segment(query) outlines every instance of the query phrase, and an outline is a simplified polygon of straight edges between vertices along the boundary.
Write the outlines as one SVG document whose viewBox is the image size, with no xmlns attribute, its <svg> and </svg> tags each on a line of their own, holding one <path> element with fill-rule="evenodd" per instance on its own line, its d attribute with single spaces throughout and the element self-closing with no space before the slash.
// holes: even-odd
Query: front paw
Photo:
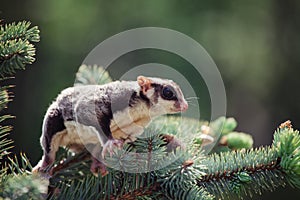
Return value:
<svg viewBox="0 0 300 200">
<path fill-rule="evenodd" d="M 108 140 L 103 146 L 102 153 L 102 155 L 101 153 L 103 159 L 108 151 L 111 157 L 112 157 L 113 152 L 114 148 L 119 148 L 120 150 L 123 146 L 124 142 L 121 140 L 113 139 Z"/>
<path fill-rule="evenodd" d="M 166 142 L 165 147 L 166 145 L 166 150 L 168 153 L 172 152 L 176 152 L 176 149 L 182 149 L 182 150 L 186 148 L 184 144 L 173 135 L 165 134 L 163 134 L 162 137 L 165 142 Z"/>
</svg>

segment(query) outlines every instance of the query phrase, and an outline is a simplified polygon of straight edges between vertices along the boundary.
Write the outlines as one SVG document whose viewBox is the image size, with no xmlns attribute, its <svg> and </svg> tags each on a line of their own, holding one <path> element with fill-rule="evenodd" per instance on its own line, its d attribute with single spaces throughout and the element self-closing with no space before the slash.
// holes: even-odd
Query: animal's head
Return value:
<svg viewBox="0 0 300 200">
<path fill-rule="evenodd" d="M 149 77 L 142 76 L 138 76 L 137 81 L 140 87 L 140 93 L 145 97 L 150 100 L 150 111 L 152 116 L 156 116 L 164 114 L 170 114 L 174 113 L 183 112 L 188 109 L 188 104 L 184 97 L 184 96 L 180 88 L 176 83 L 171 80 Z"/>
</svg>

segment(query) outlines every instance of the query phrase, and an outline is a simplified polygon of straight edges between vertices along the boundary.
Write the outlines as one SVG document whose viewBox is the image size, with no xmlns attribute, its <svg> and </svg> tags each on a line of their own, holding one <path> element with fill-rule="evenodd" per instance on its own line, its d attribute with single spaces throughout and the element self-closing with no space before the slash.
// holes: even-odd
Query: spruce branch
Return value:
<svg viewBox="0 0 300 200">
<path fill-rule="evenodd" d="M 47 190 L 47 182 L 46 180 L 42 180 L 37 176 L 26 175 L 22 174 L 15 175 L 9 174 L 11 175 L 6 175 L 5 180 L 5 181 L 0 183 L 0 186 L 2 190 L 0 190 L 0 199 L 11 200 L 15 200 L 34 199 L 43 199 L 43 198 L 42 194 L 46 192 Z"/>
<path fill-rule="evenodd" d="M 294 130 L 291 125 L 291 123 L 292 122 L 288 121 L 282 124 L 281 124 L 279 128 L 275 131 L 273 144 L 272 146 L 275 150 L 279 159 L 280 159 L 280 164 L 281 170 L 285 173 L 287 182 L 293 187 L 300 188 L 300 135 L 298 130 Z"/>
<path fill-rule="evenodd" d="M 13 141 L 7 138 L 8 135 L 12 129 L 12 126 L 8 125 L 2 125 L 4 121 L 13 117 L 10 115 L 0 115 L 0 159 L 1 163 L 0 170 L 0 199 L 8 199 L 6 200 L 15 199 L 41 199 L 43 193 L 45 193 L 47 189 L 48 181 L 44 180 L 37 176 L 33 176 L 30 172 L 32 167 L 26 155 L 21 153 L 20 156 L 12 158 L 9 151 L 13 146 Z M 39 42 L 39 31 L 36 27 L 30 28 L 30 22 L 22 22 L 3 25 L 1 20 L 0 27 L 0 81 L 7 79 L 9 78 L 4 75 L 13 75 L 17 69 L 24 69 L 26 64 L 30 64 L 34 61 L 35 49 L 31 42 Z M 2 111 L 12 99 L 12 93 L 8 90 L 13 86 L 0 86 L 0 111 Z"/>
<path fill-rule="evenodd" d="M 160 133 L 177 132 L 180 119 L 174 117 L 166 119 L 162 118 L 156 121 L 146 129 L 143 136 L 132 143 L 125 146 L 123 150 L 116 150 L 115 155 L 108 158 L 108 175 L 101 177 L 93 177 L 84 161 L 79 160 L 74 155 L 69 162 L 67 159 L 62 163 L 67 163 L 67 168 L 64 167 L 59 169 L 50 180 L 53 191 L 63 191 L 56 196 L 54 192 L 52 194 L 52 199 L 67 199 L 65 198 L 79 199 L 86 198 L 86 192 L 92 195 L 87 198 L 94 199 L 133 199 L 134 197 L 158 199 L 212 199 L 212 196 L 203 188 L 196 187 L 196 177 L 203 175 L 201 169 L 203 165 L 194 165 L 194 161 L 190 160 L 190 154 L 187 152 L 178 151 L 170 153 L 166 152 L 166 142 L 164 138 Z M 166 120 L 172 122 L 174 126 L 165 126 L 167 130 L 158 129 Z M 78 173 L 85 175 L 79 178 L 74 174 Z M 147 169 L 149 172 L 140 173 L 140 171 Z M 194 127 L 200 124 L 195 120 Z M 58 160 L 57 166 L 60 165 Z"/>
<path fill-rule="evenodd" d="M 212 199 L 212 196 L 202 188 L 195 187 L 195 178 L 199 176 L 202 172 L 194 166 L 192 160 L 186 160 L 188 155 L 183 153 L 175 162 L 161 169 L 145 173 L 130 173 L 109 168 L 108 167 L 109 173 L 103 177 L 95 177 L 87 169 L 83 170 L 82 166 L 78 165 L 77 164 L 76 171 L 81 169 L 81 173 L 85 174 L 83 179 L 62 180 L 61 178 L 59 183 L 54 176 L 50 180 L 51 183 L 57 186 L 52 185 L 54 191 L 62 191 L 59 193 L 52 192 L 51 199 L 65 199 L 69 198 L 76 199 L 136 199 L 140 198 L 161 199 Z"/>
<path fill-rule="evenodd" d="M 174 162 L 169 165 L 162 170 L 154 171 L 157 176 L 157 181 L 160 185 L 161 190 L 165 195 L 169 199 L 203 199 L 208 200 L 213 199 L 213 196 L 203 188 L 196 187 L 196 178 L 203 175 L 203 170 L 204 166 L 200 165 L 194 165 L 193 161 L 189 159 L 190 155 L 186 153 L 181 152 L 182 155 Z"/>
<path fill-rule="evenodd" d="M 9 157 L 8 153 L 4 155 L 8 160 L 1 166 L 0 173 L 0 199 L 14 200 L 33 199 L 42 199 L 44 194 L 47 192 L 48 180 L 43 179 L 36 175 L 32 175 L 30 172 L 32 167 L 29 160 L 26 155 L 21 153 L 19 157 L 15 156 L 14 158 Z M 3 146 L 0 142 L 0 150 L 4 149 Z"/>
<path fill-rule="evenodd" d="M 14 22 L 10 24 L 1 25 L 0 30 L 0 41 L 3 42 L 11 40 L 16 40 L 20 39 L 23 40 L 27 40 L 30 42 L 39 42 L 40 39 L 38 27 L 36 26 L 29 28 L 31 24 L 30 22 L 26 21 L 16 23 Z"/>
<path fill-rule="evenodd" d="M 300 155 L 299 151 L 300 145 L 300 136 L 298 131 L 288 127 L 284 127 L 277 130 L 274 135 L 274 141 L 271 147 L 263 147 L 256 149 L 228 152 L 212 155 L 203 160 L 202 164 L 208 167 L 203 171 L 207 174 L 197 179 L 197 185 L 200 187 L 205 188 L 212 194 L 221 199 L 232 199 L 236 198 L 240 199 L 244 196 L 253 196 L 253 194 L 261 194 L 264 190 L 272 191 L 278 187 L 287 185 L 287 183 L 295 187 L 300 188 Z"/>
<path fill-rule="evenodd" d="M 34 55 L 35 57 L 35 48 L 33 44 L 34 42 L 38 42 L 40 40 L 39 31 L 37 26 L 30 28 L 30 22 L 23 21 L 23 22 L 8 24 L 0 26 L 0 76 L 3 77 L 6 75 L 11 75 L 15 73 L 18 69 L 25 69 L 26 64 L 32 64 L 35 60 Z"/>
<path fill-rule="evenodd" d="M 262 193 L 263 190 L 268 190 L 273 191 L 278 186 L 285 185 L 284 174 L 280 173 L 278 161 L 275 152 L 270 148 L 261 148 L 247 151 L 223 152 L 219 154 L 214 154 L 203 160 L 203 164 L 207 167 L 204 171 L 206 175 L 196 180 L 199 187 L 207 188 L 207 190 L 218 198 L 225 199 L 233 199 L 239 196 L 244 196 L 244 195 L 252 197 L 254 193 Z M 245 182 L 242 177 L 248 177 Z M 278 181 L 275 186 L 274 181 Z"/>
</svg>

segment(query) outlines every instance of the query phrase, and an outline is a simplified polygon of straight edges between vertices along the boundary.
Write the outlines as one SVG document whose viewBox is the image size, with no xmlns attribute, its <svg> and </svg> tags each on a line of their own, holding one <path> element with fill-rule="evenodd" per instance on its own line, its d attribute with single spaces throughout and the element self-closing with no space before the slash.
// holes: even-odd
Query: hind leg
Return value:
<svg viewBox="0 0 300 200">
<path fill-rule="evenodd" d="M 44 154 L 42 158 L 38 163 L 32 170 L 32 172 L 36 173 L 38 172 L 42 172 L 46 170 L 48 166 L 52 165 L 55 160 L 55 153 L 49 152 L 51 153 L 48 153 L 44 152 Z"/>
<path fill-rule="evenodd" d="M 56 153 L 61 145 L 61 141 L 62 142 L 64 137 L 67 133 L 66 129 L 62 131 L 58 132 L 52 137 L 51 144 L 49 148 L 44 148 L 43 146 L 44 152 L 43 157 L 33 169 L 32 171 L 34 172 L 38 172 L 40 171 L 42 172 L 46 170 L 47 168 L 48 167 L 54 163 L 56 155 Z"/>
<path fill-rule="evenodd" d="M 43 127 L 41 139 L 41 145 L 43 149 L 44 153 L 43 157 L 42 158 L 37 165 L 33 168 L 33 172 L 43 171 L 44 170 L 55 161 L 56 152 L 61 144 L 63 136 L 66 134 L 66 129 L 62 115 L 56 104 L 54 102 L 49 108 L 45 116 L 43 124 Z"/>
</svg>

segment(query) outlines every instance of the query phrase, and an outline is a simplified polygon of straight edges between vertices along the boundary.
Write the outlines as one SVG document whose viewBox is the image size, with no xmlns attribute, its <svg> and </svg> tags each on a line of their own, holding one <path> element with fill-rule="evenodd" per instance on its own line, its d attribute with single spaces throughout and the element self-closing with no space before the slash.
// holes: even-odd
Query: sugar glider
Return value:
<svg viewBox="0 0 300 200">
<path fill-rule="evenodd" d="M 42 129 L 41 144 L 44 152 L 41 160 L 32 171 L 42 171 L 54 162 L 57 150 L 61 146 L 68 146 L 71 150 L 78 151 L 83 150 L 84 145 L 100 143 L 102 147 L 101 157 L 104 158 L 105 154 L 113 152 L 113 148 L 120 147 L 127 142 L 134 141 L 136 137 L 143 133 L 144 129 L 151 121 L 154 118 L 161 115 L 182 112 L 188 110 L 188 104 L 181 90 L 177 84 L 171 80 L 142 76 L 138 76 L 136 81 L 117 81 L 102 85 L 91 85 L 71 87 L 62 91 L 48 109 L 44 118 Z M 103 163 L 98 159 L 92 156 L 91 172 L 96 173 L 100 172 L 102 175 L 106 173 L 106 169 Z"/>
</svg>

